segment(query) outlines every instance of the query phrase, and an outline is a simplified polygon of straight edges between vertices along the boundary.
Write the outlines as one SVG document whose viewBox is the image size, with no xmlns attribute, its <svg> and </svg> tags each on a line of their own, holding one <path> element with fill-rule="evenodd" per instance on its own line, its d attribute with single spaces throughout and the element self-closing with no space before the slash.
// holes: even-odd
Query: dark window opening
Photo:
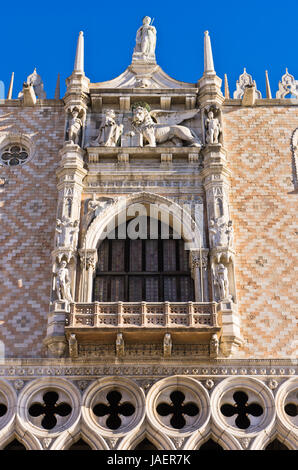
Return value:
<svg viewBox="0 0 298 470">
<path fill-rule="evenodd" d="M 155 450 L 159 450 L 146 438 L 145 438 L 133 449 L 138 451 L 141 450 L 148 451 Z"/>
<path fill-rule="evenodd" d="M 217 443 L 212 439 L 210 437 L 210 439 L 200 446 L 199 450 L 207 451 L 211 450 L 218 451 L 223 451 L 224 449 Z"/>
<path fill-rule="evenodd" d="M 80 438 L 79 440 L 70 446 L 68 450 L 77 450 L 79 451 L 92 450 L 92 449 L 84 440 Z"/>
<path fill-rule="evenodd" d="M 177 302 L 194 301 L 194 289 L 188 262 L 189 252 L 184 249 L 184 240 L 174 238 L 173 230 L 169 227 L 169 239 L 162 239 L 162 224 L 158 221 L 158 232 L 155 237 L 150 239 L 150 228 L 147 229 L 148 239 L 121 239 L 123 227 L 117 227 L 115 231 L 115 239 L 104 239 L 98 249 L 98 261 L 93 291 L 93 301 L 106 302 L 122 301 L 127 302 L 138 302 L 142 301 L 153 302 L 162 302 L 166 301 Z"/>
<path fill-rule="evenodd" d="M 275 439 L 267 445 L 265 449 L 266 450 L 289 450 L 287 446 L 286 446 L 277 439 Z"/>
<path fill-rule="evenodd" d="M 26 450 L 26 447 L 20 442 L 16 439 L 15 439 L 5 446 L 3 450 L 15 451 L 19 451 L 19 450 L 23 451 Z"/>
</svg>

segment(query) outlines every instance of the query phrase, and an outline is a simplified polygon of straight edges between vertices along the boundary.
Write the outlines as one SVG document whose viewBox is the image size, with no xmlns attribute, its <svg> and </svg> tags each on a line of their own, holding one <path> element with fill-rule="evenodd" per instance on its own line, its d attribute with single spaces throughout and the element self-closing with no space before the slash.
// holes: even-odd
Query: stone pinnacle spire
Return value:
<svg viewBox="0 0 298 470">
<path fill-rule="evenodd" d="M 59 74 L 58 72 L 56 85 L 54 98 L 55 99 L 59 100 L 60 98 L 60 73 Z"/>
<path fill-rule="evenodd" d="M 13 84 L 14 82 L 14 72 L 12 72 L 9 88 L 7 95 L 7 99 L 12 99 Z"/>
<path fill-rule="evenodd" d="M 208 31 L 205 31 L 204 42 L 204 75 L 212 73 L 213 74 L 215 74 L 213 59 L 211 44 L 209 33 Z"/>
<path fill-rule="evenodd" d="M 268 73 L 267 69 L 265 72 L 266 78 L 266 96 L 268 99 L 272 99 L 272 97 L 270 85 L 268 74 Z"/>
<path fill-rule="evenodd" d="M 224 77 L 224 95 L 226 99 L 230 99 L 230 95 L 228 81 L 227 74 L 225 74 Z"/>
<path fill-rule="evenodd" d="M 84 40 L 83 31 L 80 31 L 77 44 L 76 54 L 74 66 L 74 72 L 79 72 L 84 73 Z"/>
</svg>

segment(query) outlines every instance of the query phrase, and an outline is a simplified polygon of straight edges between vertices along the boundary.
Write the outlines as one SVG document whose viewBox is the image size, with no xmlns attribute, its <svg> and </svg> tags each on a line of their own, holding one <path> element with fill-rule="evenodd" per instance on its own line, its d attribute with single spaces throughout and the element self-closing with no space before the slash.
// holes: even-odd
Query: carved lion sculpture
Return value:
<svg viewBox="0 0 298 470">
<path fill-rule="evenodd" d="M 201 147 L 202 145 L 199 139 L 192 130 L 184 126 L 178 124 L 186 119 L 192 118 L 199 111 L 195 110 L 185 111 L 184 112 L 168 111 L 159 110 L 150 112 L 145 108 L 141 106 L 137 106 L 133 111 L 133 119 L 132 123 L 133 129 L 142 134 L 144 139 L 147 143 L 147 146 L 154 147 L 158 144 L 163 144 L 169 141 L 176 146 L 183 146 L 185 142 L 188 146 Z M 152 121 L 154 117 L 157 122 Z"/>
</svg>

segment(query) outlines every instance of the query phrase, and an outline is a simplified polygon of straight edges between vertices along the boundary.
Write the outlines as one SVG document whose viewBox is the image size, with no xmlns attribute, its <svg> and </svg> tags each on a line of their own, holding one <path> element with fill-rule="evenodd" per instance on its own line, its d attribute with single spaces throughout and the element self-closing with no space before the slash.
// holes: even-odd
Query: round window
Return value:
<svg viewBox="0 0 298 470">
<path fill-rule="evenodd" d="M 27 161 L 29 157 L 29 153 L 26 148 L 21 145 L 17 144 L 13 144 L 13 145 L 8 146 L 2 151 L 1 156 L 1 163 L 10 166 L 22 165 L 23 164 Z"/>
</svg>

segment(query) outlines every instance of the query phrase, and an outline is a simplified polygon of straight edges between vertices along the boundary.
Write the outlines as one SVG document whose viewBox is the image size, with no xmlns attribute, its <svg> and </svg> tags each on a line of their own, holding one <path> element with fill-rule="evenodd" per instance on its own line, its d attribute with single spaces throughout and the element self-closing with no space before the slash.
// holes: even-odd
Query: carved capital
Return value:
<svg viewBox="0 0 298 470">
<path fill-rule="evenodd" d="M 88 271 L 90 268 L 93 272 L 94 271 L 96 266 L 97 260 L 97 250 L 91 249 L 83 250 L 85 249 L 80 249 L 79 252 L 81 268 L 81 270 L 85 269 Z"/>
<path fill-rule="evenodd" d="M 201 269 L 201 267 L 205 270 L 207 269 L 208 265 L 208 258 L 209 250 L 205 248 L 200 249 L 202 250 L 191 250 L 190 253 L 190 263 L 191 271 L 193 271 L 197 268 Z"/>
</svg>

